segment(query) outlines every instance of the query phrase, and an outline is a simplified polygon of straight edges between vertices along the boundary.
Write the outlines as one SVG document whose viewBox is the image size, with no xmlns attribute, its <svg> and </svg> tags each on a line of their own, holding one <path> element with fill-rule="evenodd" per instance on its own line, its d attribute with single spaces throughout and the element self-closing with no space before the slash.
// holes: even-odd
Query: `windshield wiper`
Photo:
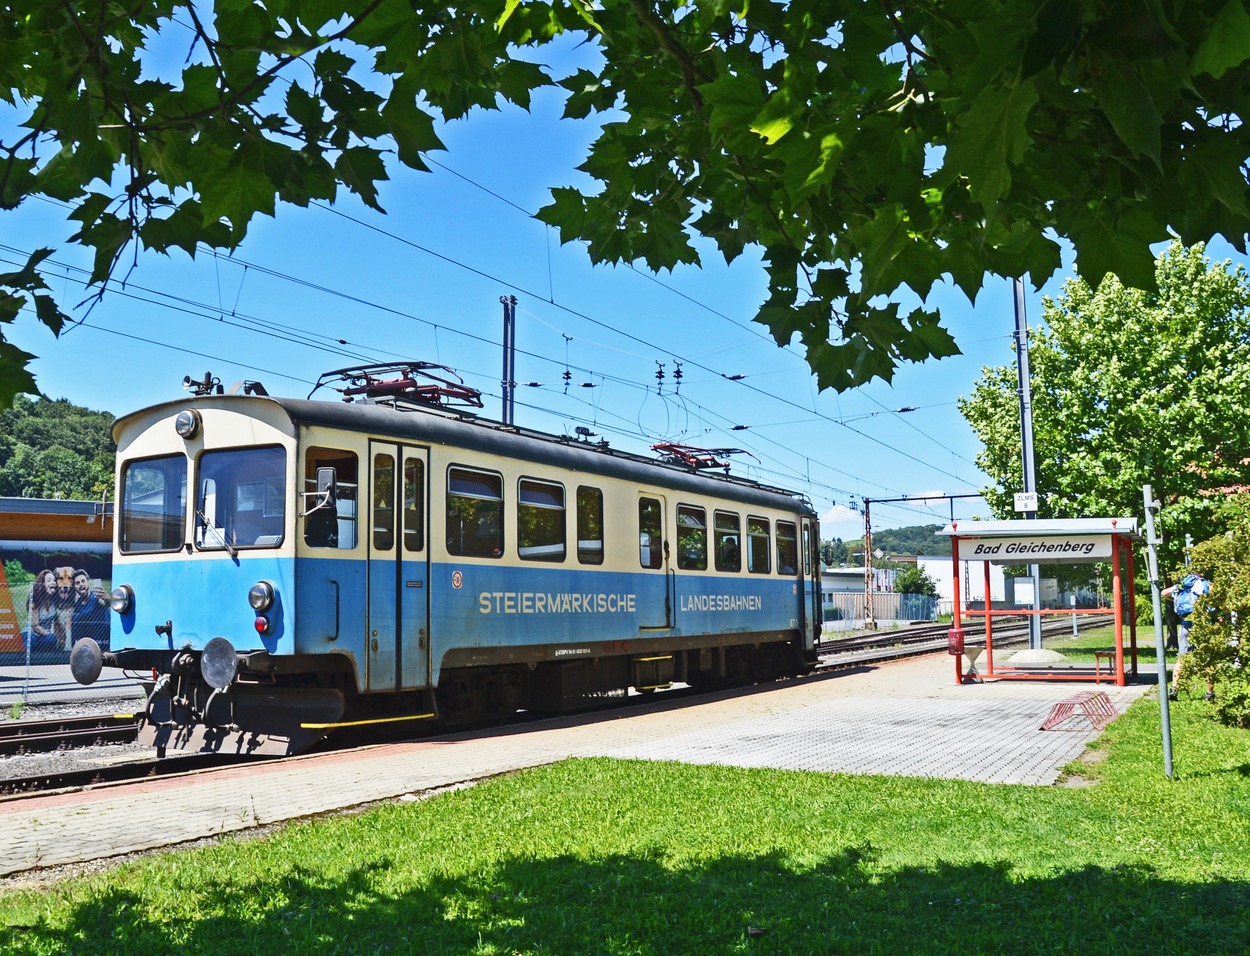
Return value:
<svg viewBox="0 0 1250 956">
<path fill-rule="evenodd" d="M 228 540 L 224 532 L 209 522 L 203 510 L 197 510 L 197 516 L 204 527 L 213 532 L 220 542 L 223 547 L 228 550 L 232 558 L 237 557 L 237 550 Z"/>
</svg>

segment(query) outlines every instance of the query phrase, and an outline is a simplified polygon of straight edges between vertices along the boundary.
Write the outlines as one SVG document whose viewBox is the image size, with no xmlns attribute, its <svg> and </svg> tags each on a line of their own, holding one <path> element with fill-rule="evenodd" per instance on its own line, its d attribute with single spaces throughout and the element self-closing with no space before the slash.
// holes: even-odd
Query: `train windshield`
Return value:
<svg viewBox="0 0 1250 956">
<path fill-rule="evenodd" d="M 185 539 L 186 493 L 187 485 L 187 459 L 183 454 L 171 456 L 126 462 L 122 470 L 122 510 L 120 524 L 120 548 L 123 553 L 181 550 Z"/>
<path fill-rule="evenodd" d="M 259 447 L 205 452 L 199 459 L 197 491 L 195 505 L 195 543 L 201 550 L 235 550 L 241 548 L 278 547 L 284 539 L 286 492 L 286 451 L 280 447 Z"/>
</svg>

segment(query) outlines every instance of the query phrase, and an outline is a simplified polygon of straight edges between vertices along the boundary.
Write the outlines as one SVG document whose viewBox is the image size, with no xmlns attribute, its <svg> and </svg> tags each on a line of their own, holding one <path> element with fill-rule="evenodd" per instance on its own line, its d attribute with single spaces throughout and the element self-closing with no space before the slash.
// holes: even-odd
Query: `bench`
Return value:
<svg viewBox="0 0 1250 956">
<path fill-rule="evenodd" d="M 1116 653 L 1114 649 L 1094 650 L 1095 662 L 1095 683 L 1101 683 L 1101 665 L 1104 660 L 1107 662 L 1107 670 L 1109 679 L 1115 675 L 1115 665 Z"/>
</svg>

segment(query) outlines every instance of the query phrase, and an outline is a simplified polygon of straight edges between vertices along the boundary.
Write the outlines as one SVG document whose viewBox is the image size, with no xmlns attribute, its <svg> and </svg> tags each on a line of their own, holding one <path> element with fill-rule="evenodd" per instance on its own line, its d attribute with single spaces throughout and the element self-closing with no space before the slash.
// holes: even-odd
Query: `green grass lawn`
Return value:
<svg viewBox="0 0 1250 956">
<path fill-rule="evenodd" d="M 1093 663 L 1095 650 L 1110 650 L 1114 648 L 1114 628 L 1109 626 L 1082 632 L 1079 637 L 1063 636 L 1049 636 L 1044 641 L 1045 649 L 1058 651 L 1072 661 Z M 1137 628 L 1139 672 L 1147 664 L 1152 670 L 1156 664 L 1156 640 L 1152 624 Z M 1130 634 L 1126 623 L 1123 633 L 1125 661 L 1129 660 L 1130 646 Z M 1175 652 L 1169 653 L 1169 661 Z"/>
<path fill-rule="evenodd" d="M 1177 780 L 1162 778 L 1158 703 L 1152 693 L 1110 726 L 1084 758 L 1068 769 L 1093 785 L 1047 788 L 586 759 L 536 769 L 431 799 L 293 825 L 266 839 L 228 839 L 207 848 L 157 855 L 98 874 L 0 893 L 0 953 L 420 954 L 1023 953 L 1198 953 L 1209 956 L 1250 953 L 1250 733 L 1216 726 L 1202 700 L 1184 699 L 1171 710 Z"/>
</svg>

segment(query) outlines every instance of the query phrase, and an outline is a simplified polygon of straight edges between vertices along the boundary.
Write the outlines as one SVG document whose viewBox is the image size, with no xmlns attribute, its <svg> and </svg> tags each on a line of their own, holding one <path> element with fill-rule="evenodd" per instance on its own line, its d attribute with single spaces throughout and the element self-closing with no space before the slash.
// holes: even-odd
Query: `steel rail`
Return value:
<svg viewBox="0 0 1250 956">
<path fill-rule="evenodd" d="M 71 717 L 38 721 L 20 721 L 0 723 L 0 756 L 13 756 L 73 749 L 81 747 L 133 742 L 137 737 L 139 724 L 136 715 L 113 715 Z"/>
</svg>

